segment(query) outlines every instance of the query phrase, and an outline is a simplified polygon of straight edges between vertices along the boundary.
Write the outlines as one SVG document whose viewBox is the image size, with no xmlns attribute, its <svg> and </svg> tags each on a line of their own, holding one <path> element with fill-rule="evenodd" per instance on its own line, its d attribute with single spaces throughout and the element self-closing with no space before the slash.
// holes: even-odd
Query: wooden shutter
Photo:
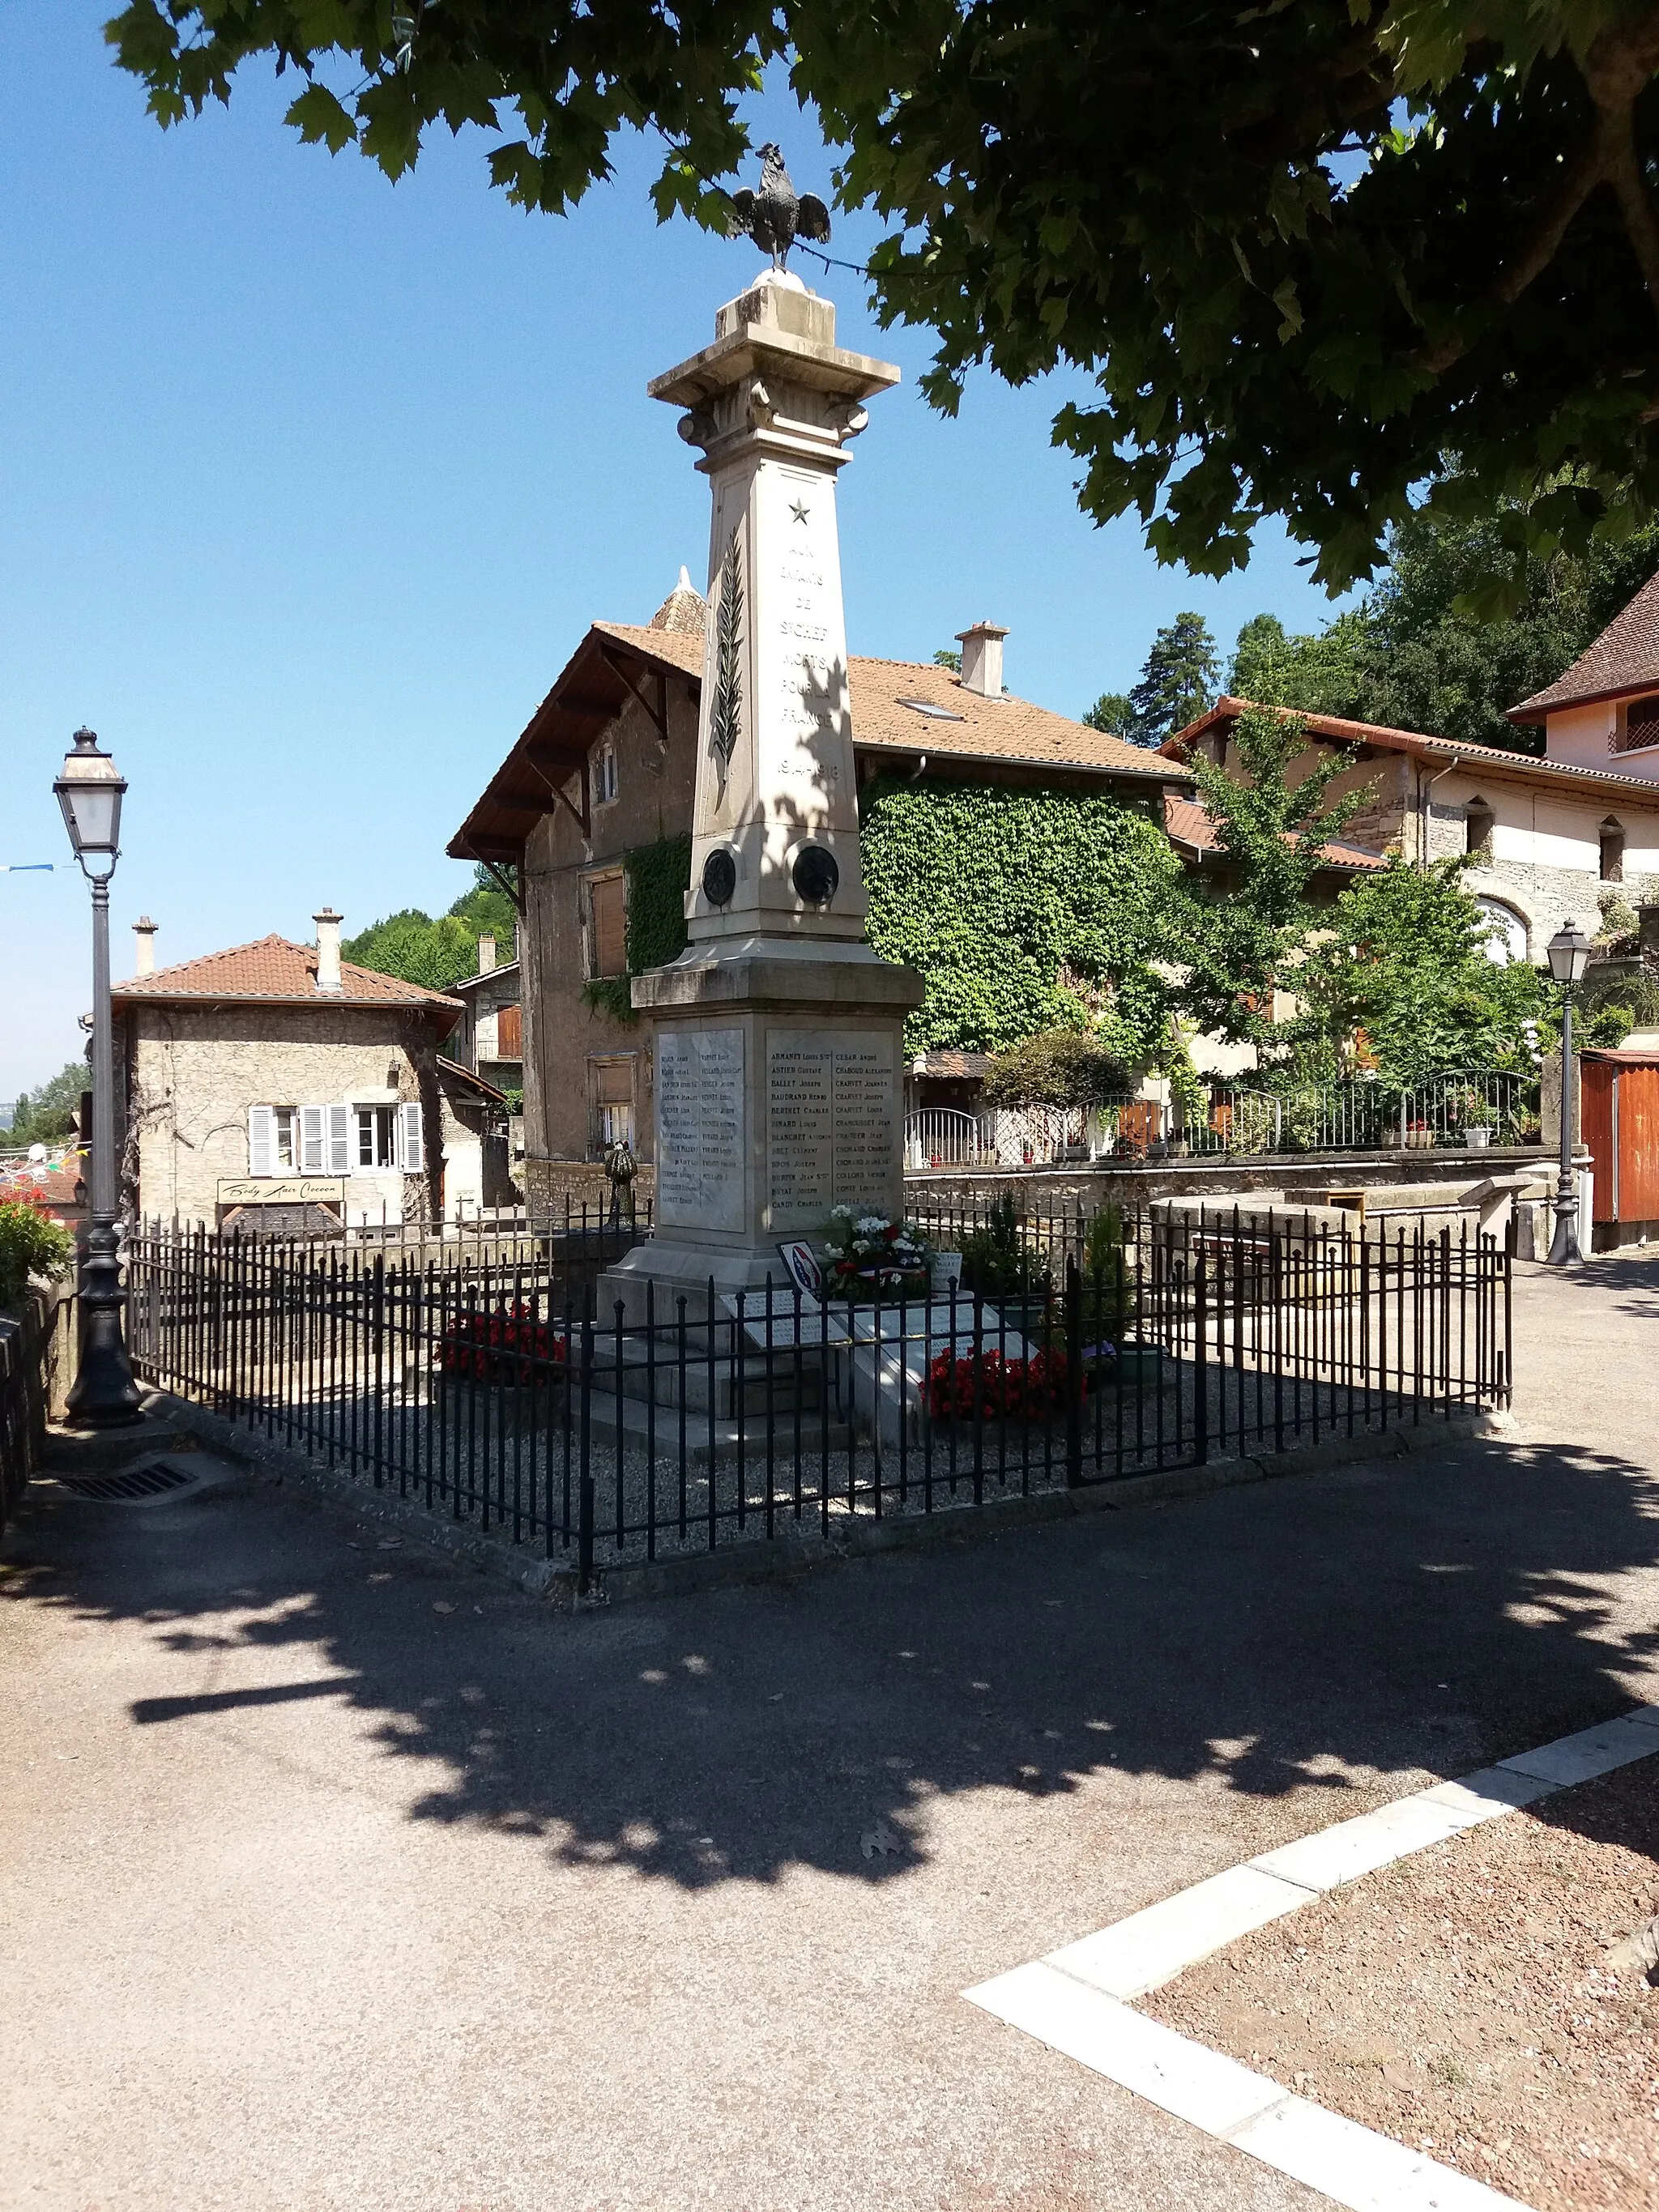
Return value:
<svg viewBox="0 0 1659 2212">
<path fill-rule="evenodd" d="M 522 1010 L 520 1005 L 502 1006 L 497 1012 L 497 1032 L 496 1057 L 504 1060 L 520 1060 L 522 1056 Z"/>
<path fill-rule="evenodd" d="M 595 1103 L 599 1105 L 629 1104 L 633 1098 L 633 1062 L 630 1060 L 592 1062 Z"/>
<path fill-rule="evenodd" d="M 274 1110 L 268 1105 L 255 1105 L 248 1109 L 249 1176 L 256 1177 L 269 1177 L 273 1172 Z"/>
<path fill-rule="evenodd" d="M 402 1103 L 398 1109 L 398 1129 L 400 1165 L 406 1173 L 421 1173 L 424 1164 L 422 1106 L 417 1100 Z"/>
<path fill-rule="evenodd" d="M 624 883 L 621 874 L 594 880 L 590 885 L 592 973 L 596 978 L 618 976 L 626 973 Z"/>
<path fill-rule="evenodd" d="M 327 1125 L 327 1156 L 326 1172 L 331 1175 L 348 1176 L 353 1169 L 352 1151 L 353 1116 L 349 1104 L 329 1104 L 325 1109 Z"/>
<path fill-rule="evenodd" d="M 327 1172 L 325 1109 L 319 1105 L 304 1105 L 300 1109 L 300 1170 L 302 1174 L 320 1174 Z"/>
</svg>

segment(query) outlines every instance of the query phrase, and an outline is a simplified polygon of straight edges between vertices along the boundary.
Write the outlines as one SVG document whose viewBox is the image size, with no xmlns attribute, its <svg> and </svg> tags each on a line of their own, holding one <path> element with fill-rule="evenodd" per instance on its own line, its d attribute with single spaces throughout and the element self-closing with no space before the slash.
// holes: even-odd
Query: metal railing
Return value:
<svg viewBox="0 0 1659 2212">
<path fill-rule="evenodd" d="M 1363 1079 L 1334 1084 L 1270 1091 L 1246 1086 L 1214 1086 L 1200 1117 L 1186 1119 L 1175 1133 L 1189 1152 L 1241 1155 L 1354 1150 L 1426 1149 L 1540 1142 L 1537 1079 L 1504 1071 L 1449 1071 L 1405 1091 Z"/>
<path fill-rule="evenodd" d="M 1158 1102 L 1127 1097 L 1091 1106 L 1026 1105 L 974 1109 L 921 1109 L 906 1116 L 904 1155 L 907 1172 L 921 1172 L 931 1168 L 1015 1168 L 1073 1161 L 1143 1158 L 1162 1133 L 1165 1110 Z"/>
<path fill-rule="evenodd" d="M 921 1514 L 1053 1487 L 1098 1483 L 1506 1402 L 1510 1387 L 1508 1259 L 1488 1237 L 1351 1237 L 1297 1222 L 1075 1216 L 1019 1228 L 1011 1247 L 1006 1220 L 952 1220 L 962 1256 L 955 1279 L 883 1306 L 808 1297 L 779 1282 L 738 1297 L 635 1279 L 627 1300 L 605 1273 L 605 1237 L 444 1261 L 392 1251 L 141 1230 L 127 1243 L 131 1344 L 143 1377 L 370 1484 L 570 1563 L 584 1585 L 604 1565 L 713 1548 L 811 1526 L 826 1536 L 862 1517 Z"/>
<path fill-rule="evenodd" d="M 0 1530 L 4 1528 L 41 1462 L 55 1379 L 54 1368 L 71 1354 L 75 1305 L 72 1295 L 56 1291 L 26 1293 L 16 1316 L 0 1316 Z"/>
</svg>

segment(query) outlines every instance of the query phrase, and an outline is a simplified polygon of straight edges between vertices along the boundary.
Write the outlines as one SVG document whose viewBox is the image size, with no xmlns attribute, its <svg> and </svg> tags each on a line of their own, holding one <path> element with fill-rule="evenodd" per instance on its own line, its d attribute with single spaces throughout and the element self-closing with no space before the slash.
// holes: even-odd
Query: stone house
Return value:
<svg viewBox="0 0 1659 2212">
<path fill-rule="evenodd" d="M 137 974 L 112 990 L 125 1211 L 130 1216 L 277 1234 L 455 1218 L 485 1202 L 484 1143 L 505 1107 L 500 1091 L 439 1051 L 462 1013 L 458 1000 L 340 960 L 340 916 L 327 908 L 315 916 L 317 944 L 300 945 L 275 935 L 161 970 L 154 968 L 154 924 L 138 925 Z"/>
<path fill-rule="evenodd" d="M 1474 860 L 1466 881 L 1491 920 L 1493 957 L 1542 962 L 1549 938 L 1569 919 L 1595 934 L 1603 905 L 1616 896 L 1633 908 L 1659 899 L 1659 577 L 1653 578 L 1558 682 L 1509 711 L 1517 726 L 1543 725 L 1546 747 L 1542 757 L 1313 714 L 1303 717 L 1315 750 L 1355 750 L 1358 764 L 1333 786 L 1334 795 L 1368 784 L 1373 793 L 1350 829 L 1360 846 L 1396 852 L 1417 864 L 1462 854 Z M 1227 696 L 1163 748 L 1167 757 L 1182 759 L 1195 747 L 1214 759 L 1233 760 L 1232 732 L 1249 702 Z"/>
<path fill-rule="evenodd" d="M 451 855 L 497 869 L 520 901 L 526 1178 L 534 1204 L 597 1193 L 605 1144 L 624 1135 L 647 1169 L 653 1157 L 653 1074 L 650 1028 L 626 1016 L 630 937 L 649 858 L 690 836 L 706 605 L 682 569 L 680 582 L 647 626 L 594 623 L 447 848 Z M 1181 765 L 1011 695 L 1003 685 L 1003 629 L 981 623 L 963 634 L 964 670 L 848 656 L 854 764 L 860 787 L 882 772 L 1113 793 L 1158 811 L 1165 793 L 1191 787 Z M 690 859 L 680 850 L 671 896 L 682 908 Z M 667 896 L 667 868 L 651 895 Z M 929 1081 L 927 1068 L 911 1071 L 913 1085 Z"/>
<path fill-rule="evenodd" d="M 464 1008 L 462 1020 L 451 1038 L 452 1057 L 471 1068 L 502 1092 L 522 1087 L 523 1072 L 520 964 L 515 944 L 509 959 L 498 961 L 496 939 L 487 933 L 477 937 L 477 972 L 451 987 Z"/>
</svg>

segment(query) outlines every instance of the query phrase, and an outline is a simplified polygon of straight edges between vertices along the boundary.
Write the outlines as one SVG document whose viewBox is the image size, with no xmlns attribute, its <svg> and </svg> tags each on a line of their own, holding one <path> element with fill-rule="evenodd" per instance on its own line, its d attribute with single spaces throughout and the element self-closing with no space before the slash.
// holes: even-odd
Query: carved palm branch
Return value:
<svg viewBox="0 0 1659 2212">
<path fill-rule="evenodd" d="M 742 687 L 741 640 L 743 613 L 743 589 L 738 528 L 734 528 L 721 568 L 716 620 L 715 685 L 710 726 L 711 741 L 725 771 L 741 732 Z"/>
</svg>

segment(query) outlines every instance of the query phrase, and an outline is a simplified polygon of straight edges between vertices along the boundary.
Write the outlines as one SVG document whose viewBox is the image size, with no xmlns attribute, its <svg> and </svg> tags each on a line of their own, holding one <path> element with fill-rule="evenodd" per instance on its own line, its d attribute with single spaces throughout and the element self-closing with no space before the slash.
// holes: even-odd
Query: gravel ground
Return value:
<svg viewBox="0 0 1659 2212">
<path fill-rule="evenodd" d="M 1146 2001 L 1145 2008 L 1170 2025 L 1266 2070 L 1330 2108 L 1436 2155 L 1543 2212 L 1653 2212 L 1659 2205 L 1659 1991 L 1635 1966 L 1618 1971 L 1607 1952 L 1659 1913 L 1659 1759 L 1649 1759 L 1416 1855 L 1230 1947 Z"/>
</svg>

